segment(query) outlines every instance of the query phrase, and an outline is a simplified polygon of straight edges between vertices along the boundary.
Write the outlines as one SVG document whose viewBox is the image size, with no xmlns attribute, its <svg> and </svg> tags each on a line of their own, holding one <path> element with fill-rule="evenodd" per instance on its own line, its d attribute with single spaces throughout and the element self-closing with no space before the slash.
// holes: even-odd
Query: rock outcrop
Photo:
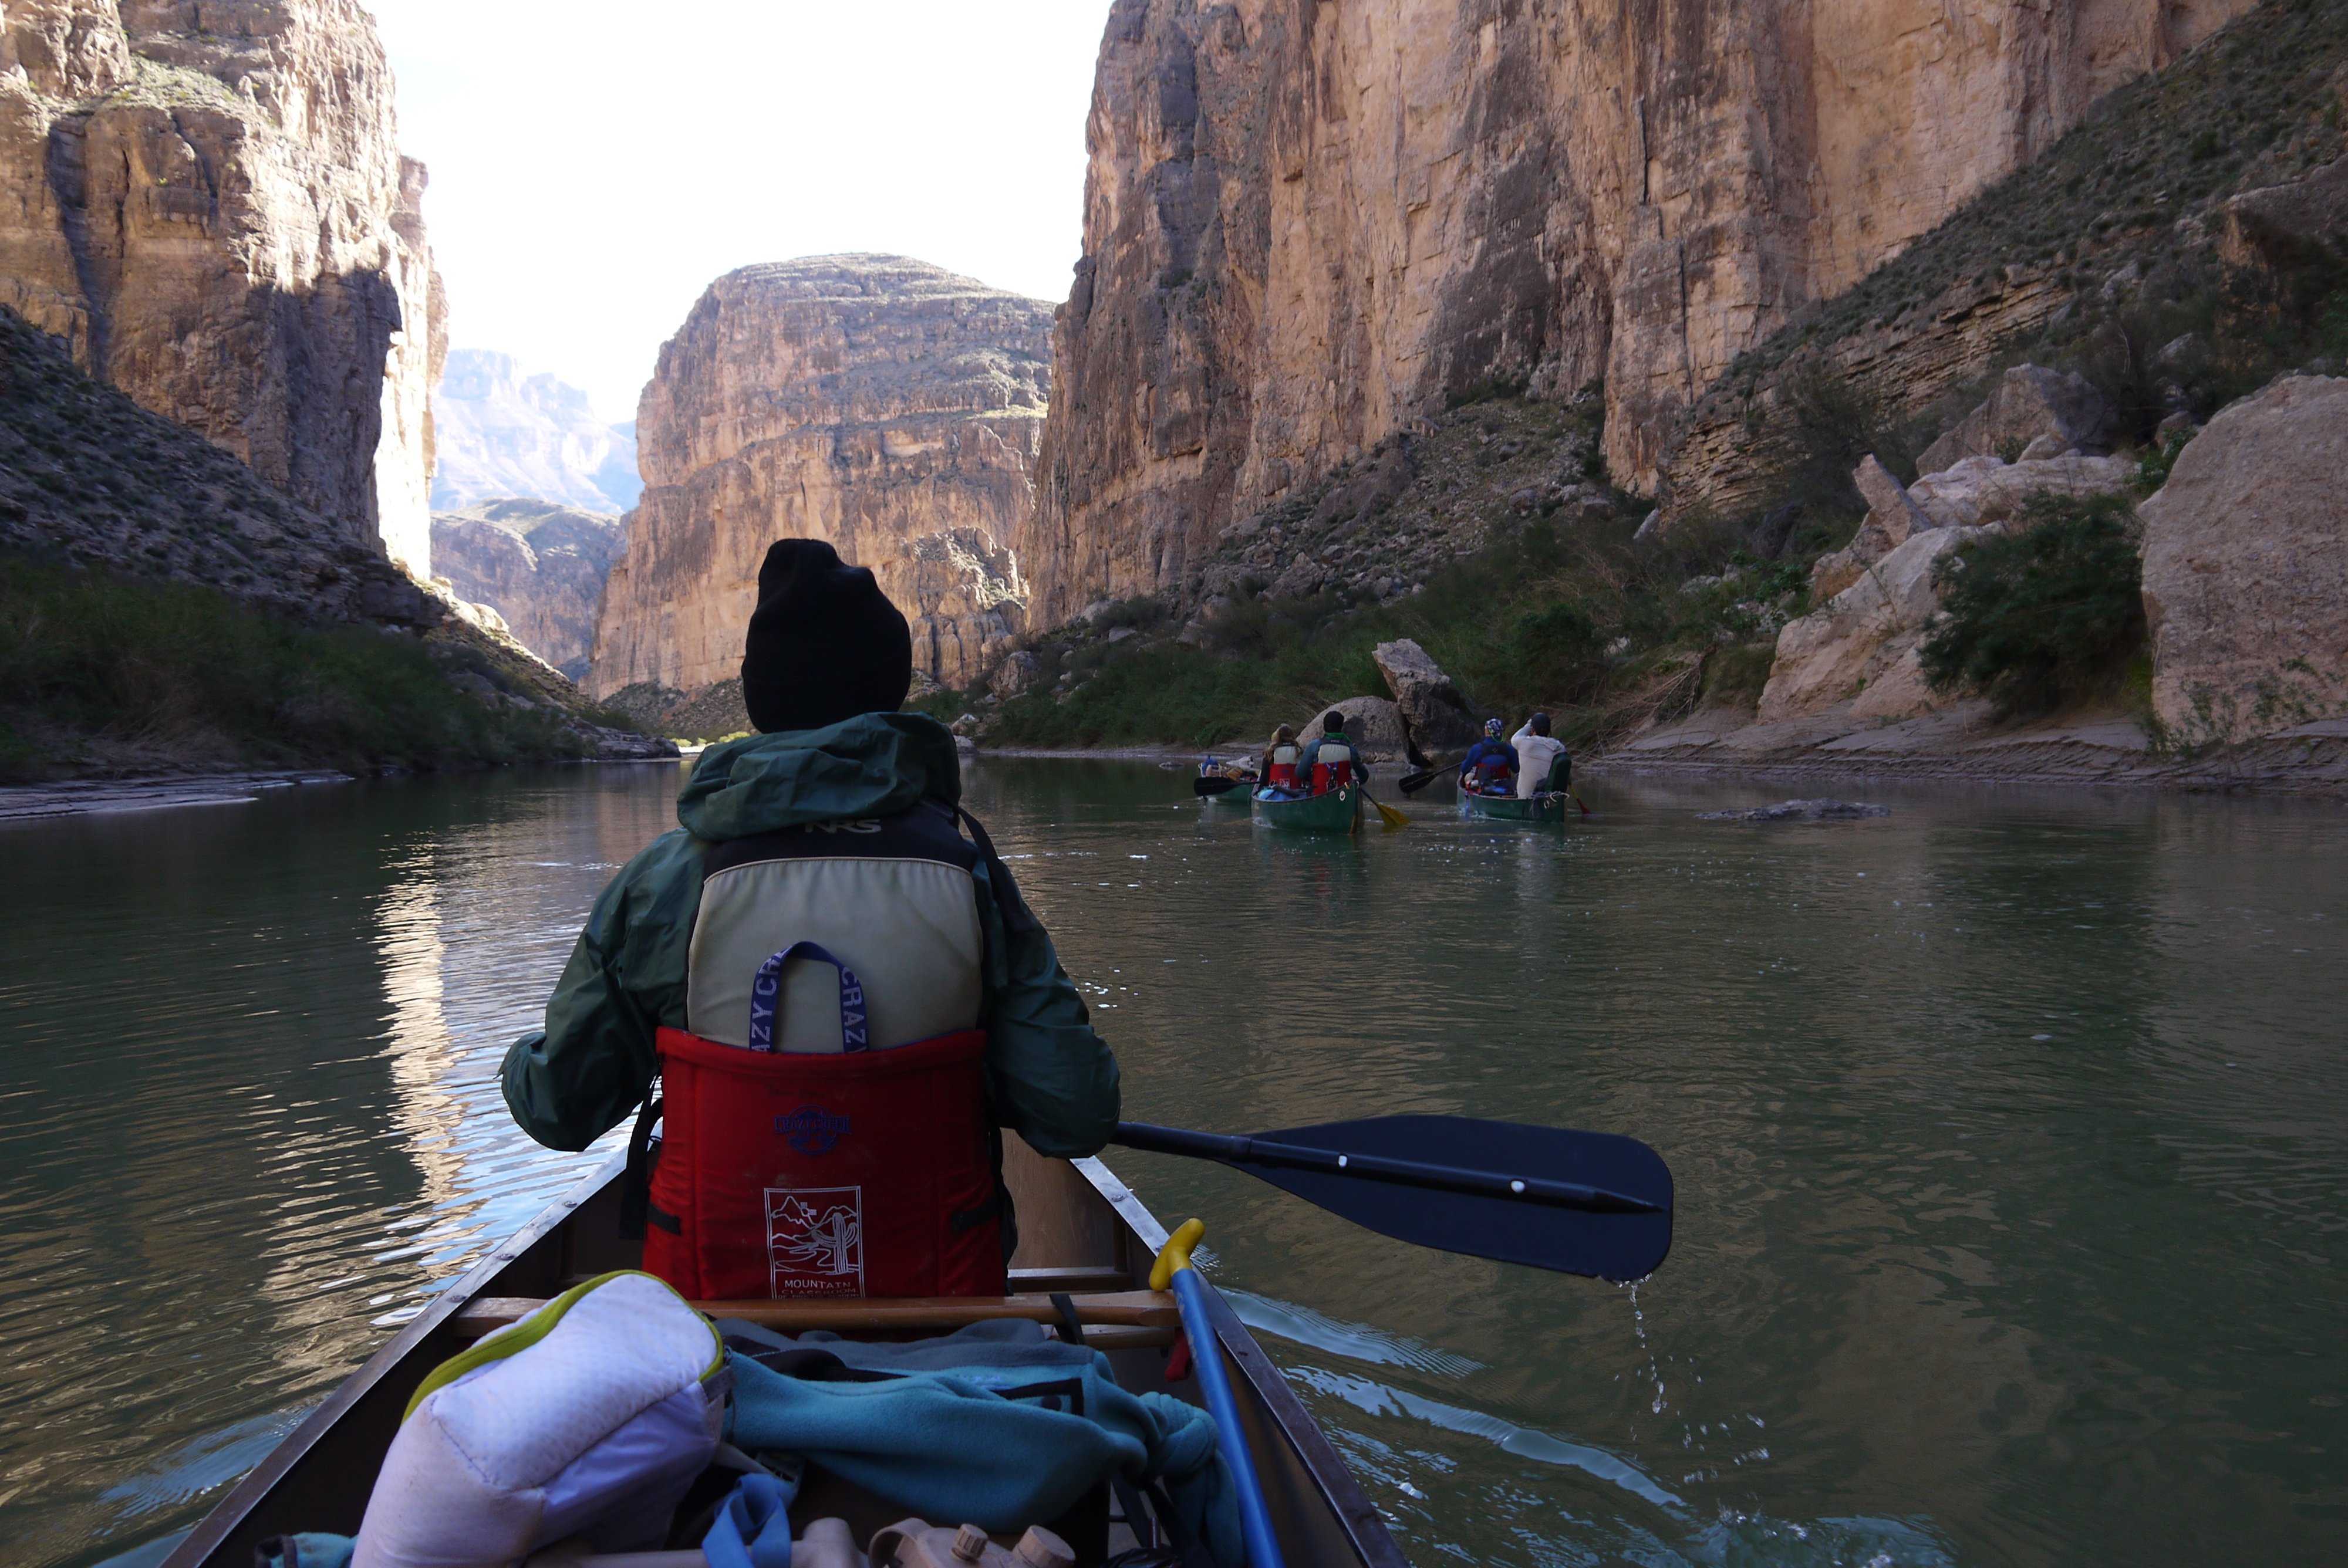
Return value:
<svg viewBox="0 0 2348 1568">
<path fill-rule="evenodd" d="M 2153 709 L 2175 743 L 2244 742 L 2348 712 L 2348 379 L 2294 375 L 2221 411 L 2178 456 L 2162 490 L 2137 507 L 2144 528 L 2143 591 L 2153 653 Z"/>
<path fill-rule="evenodd" d="M 1918 655 L 1925 630 L 1941 603 L 1932 573 L 1942 557 L 1979 533 L 1979 529 L 1949 528 L 1916 533 L 1882 558 L 1820 610 L 1788 623 L 1779 631 L 1772 670 L 1757 707 L 1756 719 L 1764 725 L 1813 713 L 1849 702 L 1853 718 L 1900 719 L 1929 711 L 1941 702 L 1924 684 Z"/>
<path fill-rule="evenodd" d="M 479 350 L 457 350 L 448 354 L 446 371 L 433 395 L 436 469 L 432 482 L 432 505 L 438 512 L 454 512 L 500 498 L 526 497 L 593 512 L 621 513 L 634 505 L 641 492 L 633 425 L 614 425 L 598 418 L 585 392 L 543 374 L 524 377 L 511 355 Z"/>
<path fill-rule="evenodd" d="M 2009 368 L 1994 385 L 1988 399 L 1931 445 L 1917 461 L 1920 473 L 1938 472 L 1968 457 L 1992 456 L 2011 463 L 2027 456 L 2059 456 L 2067 451 L 2099 451 L 2114 421 L 2113 411 L 2102 395 L 2081 375 L 2024 364 Z"/>
<path fill-rule="evenodd" d="M 1482 730 L 1449 676 L 1415 640 L 1406 639 L 1376 644 L 1372 657 L 1388 684 L 1404 723 L 1408 748 L 1416 759 L 1435 766 L 1457 761 L 1479 737 Z"/>
<path fill-rule="evenodd" d="M 435 514 L 431 554 L 436 572 L 460 599 L 495 609 L 517 641 L 573 681 L 582 680 L 588 666 L 604 582 L 622 548 L 622 531 L 616 517 L 538 500 L 510 498 L 489 501 L 461 511 Z"/>
<path fill-rule="evenodd" d="M 2180 15 L 2179 44 L 2230 23 L 2168 67 L 2116 87 L 2082 123 L 1845 292 L 1805 309 L 1756 342 L 1695 403 L 1670 441 L 1657 487 L 1666 527 L 1694 510 L 1732 518 L 1768 512 L 1799 487 L 1806 388 L 1827 386 L 1851 405 L 1897 422 L 1920 414 L 1997 368 L 2019 348 L 2099 360 L 2115 371 L 2127 344 L 2093 341 L 2117 319 L 2151 319 L 2251 252 L 2270 266 L 2289 261 L 2311 235 L 2335 232 L 2348 90 L 2348 9 L 2326 5 L 2262 4 Z M 2162 344 L 2138 344 L 2154 361 L 2135 368 L 2172 407 L 2220 390 L 2181 364 L 2161 362 Z M 2082 39 L 2103 36 L 2122 8 L 2090 4 L 2038 5 L 2045 27 Z M 1993 4 L 1965 10 L 1992 32 L 2019 36 L 1992 19 L 2009 8 Z M 1909 12 L 1906 4 L 1885 4 L 1885 16 Z M 2237 344 L 2253 361 L 2265 351 Z"/>
<path fill-rule="evenodd" d="M 1228 528 L 1461 393 L 1500 383 L 1560 395 L 1603 378 L 1606 456 L 1618 481 L 1650 486 L 1673 423 L 1735 357 L 1805 303 L 1841 290 L 2060 136 L 2103 91 L 2188 49 L 2251 0 L 1992 1 L 1958 15 L 1924 0 L 1767 0 L 1739 6 L 1591 5 L 1584 0 L 1534 0 L 1504 8 L 1458 0 L 1263 1 L 1117 0 L 1106 29 L 1090 124 L 1084 256 L 1055 330 L 1056 386 L 1034 524 L 1020 542 L 1039 624 L 1058 624 L 1092 599 L 1156 591 L 1189 579 Z"/>
<path fill-rule="evenodd" d="M 1021 627 L 1026 588 L 1011 544 L 1015 522 L 1031 507 L 1033 465 L 1045 405 L 1050 307 L 905 257 L 847 254 L 745 268 L 714 282 L 667 345 L 641 402 L 636 431 L 645 492 L 627 521 L 627 548 L 606 589 L 589 682 L 602 694 L 641 684 L 692 691 L 736 675 L 759 563 L 772 540 L 790 536 L 827 538 L 851 562 L 870 567 L 913 627 L 916 668 L 947 685 L 967 686 L 983 676 Z"/>
<path fill-rule="evenodd" d="M 1373 763 L 1408 760 L 1409 739 L 1399 705 L 1386 699 L 1365 695 L 1318 704 L 1308 720 L 1297 724 L 1300 744 L 1314 740 L 1324 734 L 1323 719 L 1332 710 L 1344 715 L 1346 734 L 1359 749 L 1365 760 Z"/>
<path fill-rule="evenodd" d="M 221 445 L 303 507 L 423 575 L 428 569 L 429 391 L 446 340 L 420 211 L 424 169 L 396 151 L 392 77 L 370 16 L 356 0 L 8 0 L 0 34 L 0 302 L 67 343 L 77 363 L 149 408 Z"/>
<path fill-rule="evenodd" d="M 386 559 L 380 548 L 352 538 L 339 524 L 300 507 L 226 452 L 82 373 L 57 339 L 0 307 L 0 548 L 84 567 L 203 585 L 288 617 L 428 628 L 444 620 L 448 607 Z"/>
</svg>

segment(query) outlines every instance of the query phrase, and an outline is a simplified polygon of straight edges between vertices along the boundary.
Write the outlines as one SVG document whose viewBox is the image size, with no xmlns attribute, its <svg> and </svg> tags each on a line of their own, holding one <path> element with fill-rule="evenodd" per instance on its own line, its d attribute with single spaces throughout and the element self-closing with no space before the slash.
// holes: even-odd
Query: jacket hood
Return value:
<svg viewBox="0 0 2348 1568">
<path fill-rule="evenodd" d="M 866 713 L 821 729 L 760 734 L 713 746 L 702 754 L 678 800 L 678 820 L 687 832 L 705 841 L 720 842 L 814 822 L 891 815 L 909 809 L 925 795 L 952 806 L 960 801 L 959 763 L 953 733 L 938 722 L 921 713 Z"/>
</svg>

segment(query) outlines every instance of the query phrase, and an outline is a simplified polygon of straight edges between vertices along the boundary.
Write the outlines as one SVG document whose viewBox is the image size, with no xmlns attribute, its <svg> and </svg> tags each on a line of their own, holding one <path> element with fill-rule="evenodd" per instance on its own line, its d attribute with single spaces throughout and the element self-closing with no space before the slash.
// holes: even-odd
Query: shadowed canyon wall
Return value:
<svg viewBox="0 0 2348 1568">
<path fill-rule="evenodd" d="M 1604 381 L 1607 458 L 1617 483 L 1650 488 L 1673 425 L 1733 359 L 1804 303 L 1843 290 L 1983 188 L 2050 146 L 2105 91 L 2189 49 L 2252 0 L 1117 0 L 1104 37 L 1090 120 L 1084 256 L 1053 332 L 1056 382 L 1037 474 L 1038 505 L 1018 544 L 1035 625 L 1056 625 L 1093 599 L 1182 586 L 1226 528 L 1457 395 L 1498 383 L 1557 395 Z"/>
<path fill-rule="evenodd" d="M 396 151 L 392 78 L 369 14 L 352 0 L 10 0 L 0 10 L 0 301 L 68 344 L 83 368 L 238 456 L 298 502 L 423 576 L 428 573 L 429 394 L 445 351 L 440 299 L 420 214 L 425 169 Z"/>
<path fill-rule="evenodd" d="M 850 562 L 870 567 L 912 625 L 916 668 L 952 686 L 973 682 L 1021 627 L 1025 589 L 1010 548 L 1014 526 L 1032 507 L 1031 474 L 1045 407 L 1051 307 L 904 257 L 844 254 L 744 268 L 715 282 L 666 345 L 639 405 L 636 438 L 644 493 L 626 519 L 626 551 L 606 585 L 588 685 L 599 697 L 644 683 L 689 692 L 735 678 L 767 545 L 786 536 L 826 538 Z"/>
</svg>

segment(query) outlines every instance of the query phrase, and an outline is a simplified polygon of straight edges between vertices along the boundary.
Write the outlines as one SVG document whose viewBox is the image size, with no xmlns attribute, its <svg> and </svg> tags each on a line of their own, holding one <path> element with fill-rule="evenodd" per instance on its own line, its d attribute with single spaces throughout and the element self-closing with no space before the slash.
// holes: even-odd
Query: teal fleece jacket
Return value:
<svg viewBox="0 0 2348 1568">
<path fill-rule="evenodd" d="M 600 896 L 548 1004 L 544 1030 L 522 1036 L 508 1050 L 500 1078 L 513 1118 L 539 1143 L 577 1152 L 630 1114 L 644 1098 L 655 1072 L 654 1030 L 661 1026 L 685 1028 L 688 952 L 701 891 L 704 851 L 711 844 L 814 822 L 890 815 L 909 809 L 925 795 L 952 806 L 960 801 L 959 764 L 951 733 L 934 720 L 912 713 L 871 713 L 819 730 L 757 735 L 708 749 L 678 799 L 679 830 L 663 835 L 626 865 Z M 1005 922 L 990 864 L 983 857 L 974 871 L 983 943 L 981 1027 L 989 1036 L 984 1066 L 994 1115 L 1043 1155 L 1087 1156 L 1104 1146 L 1119 1115 L 1119 1071 L 1038 922 Z M 1001 890 L 1013 909 L 1024 909 L 1014 886 Z"/>
</svg>

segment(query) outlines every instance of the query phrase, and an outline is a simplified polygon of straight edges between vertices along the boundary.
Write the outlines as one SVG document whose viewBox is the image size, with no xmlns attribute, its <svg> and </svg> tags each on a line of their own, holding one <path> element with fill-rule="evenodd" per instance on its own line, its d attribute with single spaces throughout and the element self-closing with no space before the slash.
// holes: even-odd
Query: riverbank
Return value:
<svg viewBox="0 0 2348 1568">
<path fill-rule="evenodd" d="M 2348 718 L 2312 722 L 2260 739 L 2180 756 L 2164 753 L 2134 716 L 2117 710 L 2095 710 L 2028 725 L 1996 723 L 1987 701 L 1958 702 L 1922 716 L 1890 724 L 1851 718 L 1848 703 L 1818 714 L 1772 723 L 1756 723 L 1746 711 L 1713 709 L 1660 726 L 1579 761 L 1588 774 L 1733 775 L 1794 780 L 1839 778 L 2120 786 L 2192 792 L 2232 792 L 2348 799 Z"/>
<path fill-rule="evenodd" d="M 0 551 L 0 784 L 232 775 L 305 769 L 362 774 L 531 762 L 675 755 L 673 742 L 633 733 L 498 630 L 445 600 L 438 625 L 396 627 L 335 621 L 304 622 L 201 583 L 139 579 Z"/>
</svg>

